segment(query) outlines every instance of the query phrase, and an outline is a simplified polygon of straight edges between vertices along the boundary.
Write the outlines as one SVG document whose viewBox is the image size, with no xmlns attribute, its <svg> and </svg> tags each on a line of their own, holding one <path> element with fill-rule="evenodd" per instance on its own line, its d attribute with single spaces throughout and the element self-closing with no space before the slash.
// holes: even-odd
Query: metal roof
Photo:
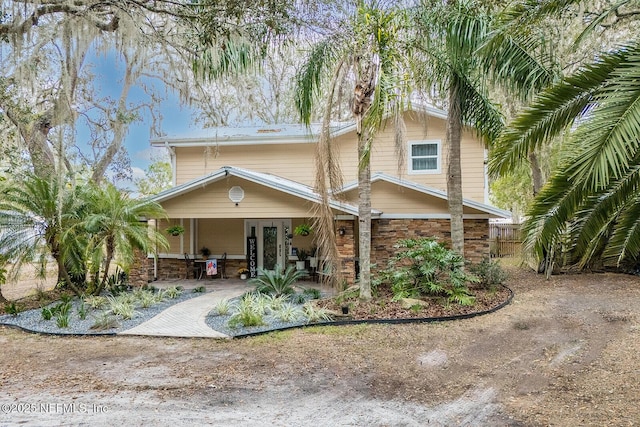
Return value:
<svg viewBox="0 0 640 427">
<path fill-rule="evenodd" d="M 315 122 L 308 127 L 301 124 L 284 124 L 238 127 L 218 127 L 195 130 L 185 135 L 170 135 L 152 138 L 150 142 L 152 146 L 160 147 L 165 146 L 179 146 L 184 147 L 205 146 L 213 144 L 220 145 L 248 145 L 271 144 L 312 143 L 317 141 L 322 125 Z M 333 138 L 356 130 L 355 122 L 334 122 L 329 127 Z M 442 119 L 446 119 L 447 115 L 446 111 L 427 105 L 419 105 L 406 112 L 421 112 Z"/>
</svg>

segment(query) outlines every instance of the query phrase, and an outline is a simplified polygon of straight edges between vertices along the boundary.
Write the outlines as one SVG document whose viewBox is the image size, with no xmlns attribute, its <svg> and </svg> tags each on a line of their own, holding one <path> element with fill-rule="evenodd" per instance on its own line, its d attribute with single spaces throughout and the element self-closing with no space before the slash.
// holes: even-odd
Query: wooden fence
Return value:
<svg viewBox="0 0 640 427">
<path fill-rule="evenodd" d="M 491 257 L 512 257 L 519 254 L 521 250 L 521 233 L 520 224 L 490 224 L 489 234 L 490 240 L 490 251 Z"/>
</svg>

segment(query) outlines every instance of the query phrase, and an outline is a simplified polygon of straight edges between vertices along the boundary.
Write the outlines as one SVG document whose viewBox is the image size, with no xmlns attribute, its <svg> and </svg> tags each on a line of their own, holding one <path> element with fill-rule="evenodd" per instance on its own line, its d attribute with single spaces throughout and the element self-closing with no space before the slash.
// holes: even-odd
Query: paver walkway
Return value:
<svg viewBox="0 0 640 427">
<path fill-rule="evenodd" d="M 206 316 L 216 305 L 219 301 L 236 297 L 253 288 L 244 281 L 230 284 L 228 280 L 224 285 L 214 287 L 214 291 L 171 306 L 151 319 L 133 328 L 119 333 L 119 335 L 143 335 L 150 336 L 228 338 L 228 335 L 212 330 L 205 322 Z"/>
</svg>

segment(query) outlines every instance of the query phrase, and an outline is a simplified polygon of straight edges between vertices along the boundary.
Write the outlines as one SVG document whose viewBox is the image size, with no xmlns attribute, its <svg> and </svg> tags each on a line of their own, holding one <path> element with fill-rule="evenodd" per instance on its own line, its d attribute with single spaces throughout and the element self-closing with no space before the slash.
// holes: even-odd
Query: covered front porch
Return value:
<svg viewBox="0 0 640 427">
<path fill-rule="evenodd" d="M 239 278 L 242 268 L 247 269 L 250 277 L 255 277 L 259 270 L 272 270 L 278 267 L 283 268 L 298 261 L 301 251 L 309 255 L 322 243 L 315 240 L 315 232 L 302 233 L 295 230 L 313 225 L 312 213 L 320 198 L 311 187 L 276 176 L 232 167 L 226 167 L 204 177 L 160 193 L 154 199 L 163 205 L 169 219 L 150 221 L 151 226 L 164 233 L 169 243 L 169 249 L 158 251 L 158 257 L 149 257 L 151 280 L 167 280 L 195 277 L 191 261 L 198 267 L 205 268 L 204 259 L 215 259 L 217 263 L 215 274 L 203 274 L 202 279 Z M 332 201 L 341 260 L 340 270 L 345 272 L 348 282 L 353 283 L 355 276 L 355 254 L 356 246 L 354 229 L 357 207 L 352 204 Z M 177 225 L 181 232 L 173 235 L 166 231 Z M 312 262 L 307 258 L 305 268 L 312 272 Z"/>
<path fill-rule="evenodd" d="M 167 235 L 170 245 L 169 251 L 158 254 L 154 274 L 154 279 L 169 279 L 194 278 L 185 259 L 185 255 L 196 264 L 204 268 L 206 259 L 215 259 L 217 266 L 216 274 L 204 274 L 197 277 L 204 279 L 227 278 L 240 278 L 242 268 L 247 269 L 250 277 L 254 277 L 259 270 L 270 270 L 295 264 L 299 260 L 298 255 L 301 250 L 309 254 L 317 247 L 313 232 L 307 235 L 300 235 L 293 233 L 297 226 L 311 223 L 308 218 L 176 218 L 165 222 L 161 221 L 156 224 L 160 231 L 174 224 L 180 224 L 185 230 L 183 234 L 176 236 Z M 307 258 L 306 268 L 311 268 L 311 264 Z"/>
</svg>

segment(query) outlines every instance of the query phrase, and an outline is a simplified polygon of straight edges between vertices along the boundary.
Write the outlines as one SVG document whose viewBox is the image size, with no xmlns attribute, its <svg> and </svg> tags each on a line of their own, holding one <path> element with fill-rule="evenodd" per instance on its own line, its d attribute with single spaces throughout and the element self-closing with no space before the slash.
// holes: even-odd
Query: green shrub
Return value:
<svg viewBox="0 0 640 427">
<path fill-rule="evenodd" d="M 140 290 L 135 293 L 136 302 L 140 307 L 144 308 L 148 308 L 154 305 L 158 302 L 157 297 L 158 296 L 151 291 L 147 290 Z"/>
<path fill-rule="evenodd" d="M 77 312 L 79 319 L 82 320 L 86 319 L 87 311 L 86 307 L 83 301 L 81 301 L 78 307 Z"/>
<path fill-rule="evenodd" d="M 282 295 L 280 296 L 263 296 L 263 297 L 267 303 L 268 302 L 269 309 L 273 312 L 277 311 L 284 307 L 289 299 L 289 295 Z"/>
<path fill-rule="evenodd" d="M 327 310 L 323 308 L 319 308 L 315 306 L 311 303 L 306 303 L 303 307 L 303 314 L 306 319 L 308 323 L 314 323 L 322 321 L 328 321 L 332 320 L 331 315 L 327 311 Z"/>
<path fill-rule="evenodd" d="M 406 239 L 399 241 L 396 247 L 402 250 L 390 260 L 388 268 L 382 271 L 372 284 L 376 286 L 386 284 L 390 285 L 395 300 L 408 297 L 415 298 L 422 296 L 437 296 L 445 298 L 448 303 L 454 302 L 463 305 L 472 305 L 476 300 L 469 292 L 467 283 L 476 282 L 478 279 L 464 271 L 464 259 L 458 254 L 432 239 Z"/>
<path fill-rule="evenodd" d="M 236 308 L 238 312 L 239 311 L 245 310 L 251 310 L 262 316 L 266 314 L 270 311 L 270 297 L 253 291 L 245 293 L 241 298 Z"/>
<path fill-rule="evenodd" d="M 56 323 L 59 329 L 60 328 L 67 328 L 69 324 L 69 316 L 68 312 L 66 313 L 58 313 L 56 316 Z"/>
<path fill-rule="evenodd" d="M 43 309 L 42 307 L 41 313 L 43 320 L 48 321 L 52 319 L 53 315 L 52 311 L 50 308 L 44 307 Z"/>
<path fill-rule="evenodd" d="M 193 289 L 193 293 L 202 293 L 206 292 L 206 287 L 204 286 L 200 286 Z"/>
<path fill-rule="evenodd" d="M 100 309 L 107 305 L 107 298 L 103 296 L 98 296 L 92 295 L 85 298 L 84 301 L 87 304 L 93 309 Z"/>
<path fill-rule="evenodd" d="M 183 292 L 183 288 L 179 286 L 174 286 L 166 289 L 162 292 L 163 296 L 164 296 L 171 299 L 175 299 L 179 297 L 182 293 Z"/>
<path fill-rule="evenodd" d="M 106 288 L 110 294 L 116 296 L 121 293 L 128 291 L 129 287 L 127 283 L 128 279 L 127 274 L 119 268 L 117 268 L 115 273 L 108 276 L 106 284 Z"/>
<path fill-rule="evenodd" d="M 119 316 L 126 320 L 134 317 L 136 313 L 135 307 L 131 301 L 123 294 L 118 297 L 108 297 L 109 308 L 109 312 L 114 315 Z"/>
<path fill-rule="evenodd" d="M 68 315 L 70 311 L 72 306 L 70 300 L 65 302 L 58 303 L 58 304 L 51 308 L 52 315 L 56 316 L 59 315 Z"/>
<path fill-rule="evenodd" d="M 307 301 L 307 297 L 302 293 L 297 293 L 291 296 L 291 301 L 296 304 L 303 304 Z"/>
<path fill-rule="evenodd" d="M 235 328 L 241 325 L 245 327 L 254 326 L 259 326 L 264 324 L 263 315 L 258 311 L 253 303 L 255 298 L 248 297 L 245 295 L 237 307 L 237 312 L 232 315 L 228 322 L 229 327 Z"/>
<path fill-rule="evenodd" d="M 214 308 L 209 314 L 212 315 L 219 315 L 223 316 L 229 314 L 234 307 L 234 304 L 231 303 L 229 299 L 223 299 L 218 302 Z"/>
<path fill-rule="evenodd" d="M 492 261 L 485 257 L 480 263 L 471 265 L 469 269 L 473 274 L 477 276 L 479 280 L 479 284 L 486 288 L 491 289 L 504 284 L 507 278 L 507 273 L 502 268 L 498 262 Z"/>
<path fill-rule="evenodd" d="M 119 327 L 119 325 L 116 318 L 112 316 L 109 313 L 105 312 L 99 315 L 95 320 L 94 324 L 89 329 L 96 330 L 105 330 L 117 328 Z"/>
<path fill-rule="evenodd" d="M 274 317 L 278 319 L 283 322 L 294 322 L 303 317 L 304 315 L 303 311 L 298 307 L 294 305 L 289 303 L 285 303 L 274 312 Z"/>
<path fill-rule="evenodd" d="M 6 313 L 13 316 L 13 317 L 17 317 L 17 315 L 23 311 L 23 307 L 16 303 L 12 301 L 6 304 L 5 303 L 4 309 Z"/>
<path fill-rule="evenodd" d="M 312 299 L 320 299 L 321 295 L 321 291 L 319 289 L 315 288 L 308 288 L 303 291 L 304 296 L 305 295 L 307 295 Z"/>
<path fill-rule="evenodd" d="M 249 284 L 256 286 L 256 291 L 261 293 L 270 294 L 275 296 L 288 295 L 295 293 L 293 287 L 297 280 L 301 279 L 305 276 L 305 272 L 296 270 L 294 266 L 290 266 L 282 273 L 279 265 L 273 270 L 261 270 L 258 277 L 250 280 Z"/>
</svg>

